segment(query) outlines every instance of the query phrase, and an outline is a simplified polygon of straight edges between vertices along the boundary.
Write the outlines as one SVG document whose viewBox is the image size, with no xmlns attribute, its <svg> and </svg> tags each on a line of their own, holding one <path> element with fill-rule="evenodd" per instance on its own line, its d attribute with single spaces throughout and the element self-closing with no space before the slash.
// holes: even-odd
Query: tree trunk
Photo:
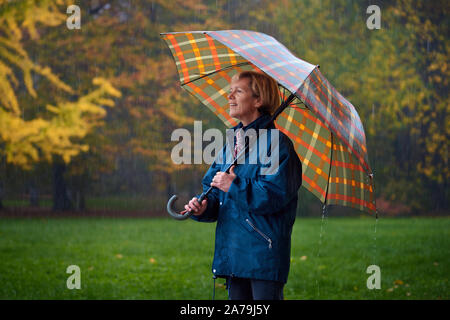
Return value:
<svg viewBox="0 0 450 320">
<path fill-rule="evenodd" d="M 30 206 L 33 207 L 39 207 L 39 192 L 34 183 L 31 183 L 29 186 L 29 192 Z"/>
<path fill-rule="evenodd" d="M 175 192 L 172 181 L 172 176 L 168 172 L 164 172 L 163 174 L 165 178 L 166 182 L 166 193 L 168 197 L 171 197 L 174 193 Z"/>
<path fill-rule="evenodd" d="M 449 207 L 449 203 L 447 194 L 448 192 L 447 188 L 447 184 L 445 181 L 443 184 L 439 184 L 436 188 L 435 196 L 436 198 L 436 210 L 442 212 L 447 212 Z"/>
<path fill-rule="evenodd" d="M 0 181 L 0 210 L 4 208 L 2 203 L 3 195 L 3 188 L 2 181 Z"/>
<path fill-rule="evenodd" d="M 68 195 L 68 191 L 66 182 L 64 178 L 64 173 L 67 166 L 63 163 L 54 163 L 53 166 L 53 211 L 60 211 L 69 210 L 73 208 L 72 203 Z"/>
<path fill-rule="evenodd" d="M 78 211 L 84 211 L 86 210 L 85 199 L 84 191 L 82 190 L 77 190 L 75 193 L 75 200 L 74 198 L 75 204 L 75 210 Z"/>
</svg>

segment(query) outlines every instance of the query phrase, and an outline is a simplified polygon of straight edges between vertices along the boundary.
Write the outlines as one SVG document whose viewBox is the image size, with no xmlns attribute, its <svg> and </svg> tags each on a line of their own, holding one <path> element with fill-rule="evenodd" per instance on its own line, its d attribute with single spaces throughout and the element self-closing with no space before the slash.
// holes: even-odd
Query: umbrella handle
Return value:
<svg viewBox="0 0 450 320">
<path fill-rule="evenodd" d="M 169 200 L 167 204 L 167 210 L 168 212 L 174 219 L 179 220 L 185 220 L 189 218 L 194 212 L 190 210 L 183 214 L 184 213 L 178 213 L 174 208 L 174 204 L 178 198 L 178 196 L 177 195 L 173 195 Z M 210 187 L 207 192 L 202 193 L 198 200 L 200 204 L 206 197 L 212 187 Z"/>
<path fill-rule="evenodd" d="M 179 220 L 184 220 L 189 218 L 193 213 L 193 211 L 188 211 L 184 213 L 180 213 L 176 212 L 174 208 L 174 204 L 178 197 L 177 195 L 173 195 L 169 200 L 167 204 L 167 210 L 168 212 L 174 219 Z M 213 188 L 214 187 L 210 186 L 207 191 L 202 193 L 197 199 L 200 204 L 207 196 L 212 190 Z M 237 157 L 228 167 L 225 171 L 228 174 L 232 166 L 237 164 Z M 247 149 L 247 145 L 246 148 L 241 152 L 245 152 L 246 149 Z"/>
<path fill-rule="evenodd" d="M 179 220 L 184 220 L 189 218 L 193 213 L 193 211 L 188 211 L 184 213 L 178 213 L 174 208 L 174 204 L 178 197 L 177 195 L 173 195 L 169 200 L 167 204 L 167 210 L 168 212 L 174 219 Z M 227 168 L 224 172 L 229 173 L 231 168 L 231 167 L 237 164 L 237 160 L 241 155 L 242 154 L 246 152 L 248 148 L 247 144 L 244 149 L 241 152 Z M 212 190 L 214 187 L 210 186 L 207 191 L 203 192 L 197 199 L 200 204 L 207 196 Z M 293 99 L 293 95 L 291 95 L 292 100 Z"/>
</svg>

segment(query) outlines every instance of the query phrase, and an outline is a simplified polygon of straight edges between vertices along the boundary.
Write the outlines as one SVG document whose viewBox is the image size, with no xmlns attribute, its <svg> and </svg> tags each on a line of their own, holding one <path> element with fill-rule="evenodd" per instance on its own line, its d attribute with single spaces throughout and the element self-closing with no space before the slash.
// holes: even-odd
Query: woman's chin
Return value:
<svg viewBox="0 0 450 320">
<path fill-rule="evenodd" d="M 230 111 L 229 114 L 230 116 L 234 118 L 238 118 L 238 113 Z"/>
</svg>

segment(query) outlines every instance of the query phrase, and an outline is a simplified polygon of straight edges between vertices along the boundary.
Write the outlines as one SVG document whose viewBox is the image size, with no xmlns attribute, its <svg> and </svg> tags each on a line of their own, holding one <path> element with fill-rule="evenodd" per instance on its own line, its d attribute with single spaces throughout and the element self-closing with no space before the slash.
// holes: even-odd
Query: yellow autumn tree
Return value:
<svg viewBox="0 0 450 320">
<path fill-rule="evenodd" d="M 68 5 L 68 1 L 58 0 L 36 1 L 32 0 L 11 2 L 6 0 L 0 0 L 0 146 L 0 154 L 5 156 L 7 162 L 29 170 L 35 162 L 42 161 L 52 162 L 55 156 L 62 158 L 65 163 L 69 163 L 73 157 L 90 148 L 81 141 L 93 128 L 102 124 L 101 120 L 106 114 L 105 107 L 114 107 L 113 97 L 120 97 L 121 93 L 117 90 L 106 80 L 102 78 L 94 78 L 91 83 L 98 88 L 76 99 L 71 99 L 69 95 L 74 93 L 74 89 L 65 83 L 48 67 L 37 64 L 29 56 L 21 42 L 24 36 L 34 39 L 39 39 L 39 34 L 35 25 L 56 26 L 62 23 L 67 17 L 61 13 L 61 6 Z M 35 89 L 33 83 L 33 75 L 39 75 L 43 81 L 49 81 L 60 95 L 56 96 L 54 103 L 48 104 L 43 112 L 37 114 L 35 118 L 29 119 L 25 118 L 23 112 L 25 106 L 21 106 L 17 97 L 19 91 L 24 90 L 33 98 L 37 98 L 39 94 Z"/>
</svg>

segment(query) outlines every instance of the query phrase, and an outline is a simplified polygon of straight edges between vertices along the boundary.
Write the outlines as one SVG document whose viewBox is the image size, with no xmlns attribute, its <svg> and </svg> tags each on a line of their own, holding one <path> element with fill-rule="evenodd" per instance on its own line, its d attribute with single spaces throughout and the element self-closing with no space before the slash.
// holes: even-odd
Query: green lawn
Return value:
<svg viewBox="0 0 450 320">
<path fill-rule="evenodd" d="M 0 222 L 0 299 L 211 299 L 213 285 L 211 270 L 215 224 L 197 223 L 193 221 L 177 221 L 169 219 L 122 219 L 100 218 L 10 219 L 2 218 Z M 448 281 L 449 269 L 449 218 L 379 219 L 375 233 L 375 221 L 372 217 L 356 218 L 330 218 L 323 221 L 319 218 L 310 219 L 298 218 L 295 224 L 292 240 L 292 260 L 289 280 L 284 291 L 286 299 L 449 299 Z M 78 265 L 81 270 L 81 290 L 69 290 L 66 286 L 67 275 L 66 268 L 70 265 Z M 381 272 L 381 290 L 369 290 L 366 286 L 368 265 L 379 265 Z M 227 299 L 223 280 L 219 278 L 216 282 L 216 299 Z"/>
</svg>

